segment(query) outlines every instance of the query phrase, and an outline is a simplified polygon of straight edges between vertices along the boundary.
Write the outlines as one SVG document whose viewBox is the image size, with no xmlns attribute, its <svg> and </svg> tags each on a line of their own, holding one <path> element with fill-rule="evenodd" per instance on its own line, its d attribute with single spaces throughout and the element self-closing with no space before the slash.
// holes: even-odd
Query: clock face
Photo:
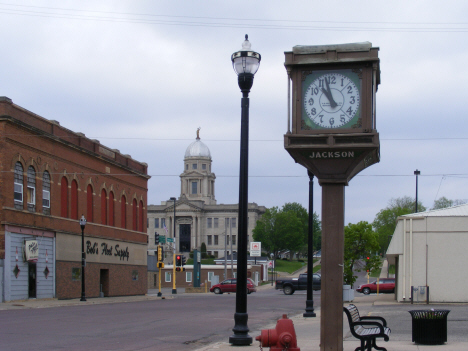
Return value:
<svg viewBox="0 0 468 351">
<path fill-rule="evenodd" d="M 317 71 L 308 75 L 303 83 L 303 129 L 338 128 L 349 128 L 359 122 L 360 114 L 360 81 L 357 73 L 350 70 L 342 70 L 338 71 Z"/>
</svg>

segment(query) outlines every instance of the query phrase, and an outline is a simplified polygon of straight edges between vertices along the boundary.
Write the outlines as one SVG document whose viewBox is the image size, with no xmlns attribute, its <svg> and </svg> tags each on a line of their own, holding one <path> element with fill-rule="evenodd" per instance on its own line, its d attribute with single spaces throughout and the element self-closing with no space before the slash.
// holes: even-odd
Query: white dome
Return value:
<svg viewBox="0 0 468 351">
<path fill-rule="evenodd" d="M 197 137 L 197 140 L 191 143 L 187 148 L 185 154 L 185 158 L 192 157 L 203 157 L 210 158 L 211 160 L 211 156 L 209 148 L 202 142 Z"/>
</svg>

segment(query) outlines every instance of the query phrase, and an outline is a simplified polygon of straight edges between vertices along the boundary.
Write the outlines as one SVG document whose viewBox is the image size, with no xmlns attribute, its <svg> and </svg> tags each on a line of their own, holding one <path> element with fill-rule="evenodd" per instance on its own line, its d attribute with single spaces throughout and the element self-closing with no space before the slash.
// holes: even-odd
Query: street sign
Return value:
<svg viewBox="0 0 468 351">
<path fill-rule="evenodd" d="M 173 243 L 174 242 L 174 238 L 168 238 L 165 240 L 169 243 Z"/>
<path fill-rule="evenodd" d="M 250 245 L 250 256 L 253 257 L 261 257 L 261 242 L 251 242 Z"/>
<path fill-rule="evenodd" d="M 165 244 L 166 242 L 166 236 L 164 235 L 159 235 L 159 243 L 161 244 Z"/>
</svg>

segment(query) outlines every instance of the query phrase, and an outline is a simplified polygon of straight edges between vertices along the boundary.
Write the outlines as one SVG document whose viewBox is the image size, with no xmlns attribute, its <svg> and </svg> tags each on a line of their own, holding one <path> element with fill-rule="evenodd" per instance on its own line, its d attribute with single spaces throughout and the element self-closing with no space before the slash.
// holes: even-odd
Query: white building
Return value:
<svg viewBox="0 0 468 351">
<path fill-rule="evenodd" d="M 395 299 L 400 302 L 411 301 L 411 291 L 413 286 L 414 302 L 426 301 L 427 291 L 427 285 L 429 289 L 429 302 L 468 302 L 468 272 L 467 268 L 468 230 L 468 204 L 449 208 L 405 215 L 398 218 L 397 225 L 387 252 L 387 258 L 390 265 L 394 264 L 396 269 Z"/>
<path fill-rule="evenodd" d="M 180 196 L 176 201 L 175 218 L 177 251 L 181 253 L 188 252 L 196 249 L 200 250 L 203 242 L 207 247 L 207 253 L 219 257 L 224 257 L 225 245 L 226 242 L 227 254 L 231 254 L 231 241 L 232 243 L 232 252 L 237 252 L 238 210 L 238 204 L 217 204 L 215 197 L 215 175 L 212 171 L 212 160 L 209 148 L 201 141 L 197 131 L 197 139 L 186 148 L 184 160 L 184 172 L 180 175 L 181 183 L 181 189 Z M 174 200 L 161 201 L 161 205 L 149 205 L 147 210 L 149 243 L 148 247 L 150 254 L 156 249 L 155 240 L 155 232 L 173 239 L 174 217 Z M 266 208 L 255 203 L 248 203 L 248 245 L 252 238 L 252 231 L 261 215 L 265 212 Z"/>
</svg>

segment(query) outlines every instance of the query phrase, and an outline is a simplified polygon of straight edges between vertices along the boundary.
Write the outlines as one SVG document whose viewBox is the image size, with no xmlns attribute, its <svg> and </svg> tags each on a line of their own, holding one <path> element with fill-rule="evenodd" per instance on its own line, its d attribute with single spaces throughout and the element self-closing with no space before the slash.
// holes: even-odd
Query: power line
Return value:
<svg viewBox="0 0 468 351">
<path fill-rule="evenodd" d="M 138 174 L 116 173 L 95 173 L 75 172 L 71 172 L 68 174 L 75 174 L 78 176 L 122 176 L 137 177 L 142 176 Z M 249 178 L 308 178 L 308 175 L 249 175 Z M 357 175 L 354 177 L 414 177 L 414 174 L 372 174 L 370 175 Z M 468 174 L 421 174 L 420 177 L 441 177 L 468 178 Z M 148 176 L 155 177 L 180 177 L 180 174 L 148 174 Z M 217 178 L 238 178 L 240 175 L 216 175 Z M 63 175 L 63 172 L 53 172 L 47 171 L 52 175 Z M 0 171 L 0 173 L 13 173 L 16 171 Z M 39 174 L 43 172 L 37 172 Z"/>
<path fill-rule="evenodd" d="M 328 21 L 305 21 L 289 20 L 247 19 L 216 17 L 182 16 L 128 13 L 122 12 L 100 11 L 37 6 L 19 5 L 8 3 L 0 3 L 0 5 L 14 7 L 27 8 L 28 10 L 5 8 L 1 9 L 0 13 L 8 15 L 13 15 L 81 20 L 126 23 L 133 23 L 159 25 L 215 27 L 220 28 L 241 28 L 245 29 L 252 28 L 260 29 L 322 31 L 355 31 L 378 32 L 419 32 L 424 33 L 468 32 L 468 28 L 464 27 L 441 27 L 444 26 L 464 26 L 468 23 L 449 23 L 422 22 L 418 23 L 404 22 L 375 22 L 353 21 L 348 22 Z M 303 23 L 300 25 L 291 25 L 269 24 L 283 22 Z M 138 16 L 139 18 L 131 18 L 102 16 L 103 14 L 116 16 Z M 415 26 L 413 27 L 370 27 L 367 25 L 394 26 Z M 253 22 L 255 23 L 243 23 L 221 22 L 223 21 L 232 21 Z M 73 14 L 73 12 L 86 12 L 88 15 Z M 59 13 L 55 11 L 70 12 L 68 13 Z M 320 25 L 318 26 L 312 26 L 307 23 Z M 150 19 L 154 17 L 167 19 Z M 357 27 L 356 25 L 365 25 L 365 27 Z M 218 22 L 206 22 L 206 20 L 216 21 Z M 91 15 L 88 13 L 96 13 L 98 15 Z M 422 26 L 437 26 L 435 27 L 420 27 Z M 141 18 L 142 17 L 152 17 L 149 19 Z M 258 22 L 267 22 L 267 24 L 262 24 Z"/>
<path fill-rule="evenodd" d="M 156 138 L 134 137 L 119 137 L 97 136 L 84 136 L 88 139 L 115 140 L 131 140 L 154 141 L 193 141 L 193 138 Z M 380 141 L 422 141 L 445 140 L 468 140 L 468 137 L 429 137 L 427 138 L 380 138 Z M 74 139 L 83 138 L 83 136 L 75 135 L 77 136 L 60 136 L 60 137 L 50 134 L 45 135 L 32 135 L 27 137 L 50 137 L 54 138 L 54 137 L 66 140 L 67 139 Z M 241 139 L 203 139 L 204 141 L 213 142 L 239 142 Z M 250 142 L 284 142 L 284 139 L 249 139 Z M 23 134 L 5 133 L 4 134 L 0 134 L 0 136 L 8 137 L 15 136 L 23 136 Z"/>
</svg>

